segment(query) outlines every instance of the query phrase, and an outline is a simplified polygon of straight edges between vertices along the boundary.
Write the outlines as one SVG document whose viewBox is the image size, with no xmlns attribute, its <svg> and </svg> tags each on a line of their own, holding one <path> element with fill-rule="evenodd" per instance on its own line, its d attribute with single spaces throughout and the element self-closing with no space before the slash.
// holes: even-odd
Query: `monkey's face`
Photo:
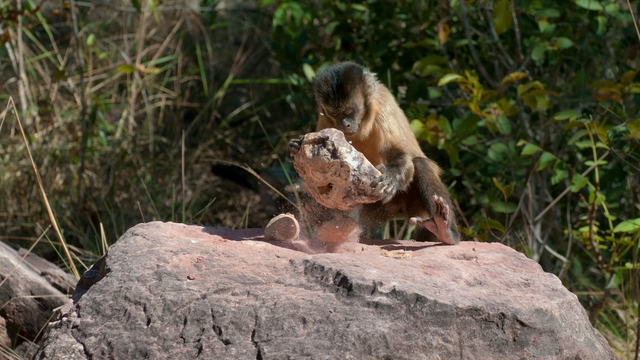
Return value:
<svg viewBox="0 0 640 360">
<path fill-rule="evenodd" d="M 321 111 L 320 115 L 324 116 L 332 122 L 335 128 L 343 132 L 347 136 L 353 136 L 358 132 L 360 125 L 360 120 L 362 116 L 362 106 L 360 106 L 355 102 L 350 102 L 345 105 L 338 108 L 331 107 L 324 105 L 320 105 Z"/>
<path fill-rule="evenodd" d="M 326 118 L 332 127 L 342 131 L 347 136 L 355 136 L 361 129 L 369 100 L 375 87 L 375 77 L 363 67 L 355 63 L 345 62 L 330 67 L 319 72 L 314 82 L 315 96 L 318 104 L 320 115 Z"/>
</svg>

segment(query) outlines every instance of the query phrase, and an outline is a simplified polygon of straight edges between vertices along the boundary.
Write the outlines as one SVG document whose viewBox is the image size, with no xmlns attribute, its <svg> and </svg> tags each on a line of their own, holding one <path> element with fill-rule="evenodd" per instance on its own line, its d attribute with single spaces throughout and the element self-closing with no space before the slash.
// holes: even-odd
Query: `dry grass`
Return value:
<svg viewBox="0 0 640 360">
<path fill-rule="evenodd" d="M 34 14 L 27 13 L 22 22 L 3 24 L 2 30 L 11 36 L 2 61 L 2 80 L 7 93 L 0 96 L 7 101 L 12 97 L 16 100 L 22 122 L 12 115 L 3 117 L 0 123 L 0 164 L 2 168 L 0 196 L 0 225 L 5 239 L 18 240 L 31 237 L 49 223 L 56 229 L 59 247 L 73 272 L 75 265 L 71 258 L 90 263 L 128 228 L 138 222 L 155 220 L 195 222 L 227 227 L 262 226 L 266 219 L 254 192 L 210 175 L 210 159 L 235 159 L 257 170 L 276 164 L 274 154 L 283 143 L 279 138 L 284 119 L 279 116 L 288 105 L 285 100 L 286 85 L 258 83 L 246 79 L 270 79 L 278 70 L 267 61 L 269 20 L 258 8 L 241 5 L 228 11 L 212 9 L 199 17 L 182 1 L 163 1 L 158 8 L 144 7 L 138 13 L 135 8 L 100 1 L 76 3 L 76 17 L 60 2 L 51 2 Z M 65 243 L 90 252 L 66 253 Z M 275 140 L 271 148 L 264 131 Z M 207 22 L 207 16 L 218 16 L 218 21 Z M 20 137 L 23 124 L 25 137 Z"/>
<path fill-rule="evenodd" d="M 290 84 L 281 76 L 269 50 L 271 17 L 251 1 L 220 1 L 216 8 L 204 6 L 197 16 L 190 7 L 194 1 L 168 0 L 151 9 L 145 0 L 141 12 L 126 3 L 105 0 L 64 2 L 55 0 L 44 2 L 42 8 L 0 23 L 0 38 L 9 40 L 0 51 L 0 109 L 6 109 L 0 116 L 0 239 L 15 242 L 63 265 L 76 275 L 98 258 L 128 228 L 140 222 L 157 220 L 186 222 L 234 228 L 263 226 L 269 219 L 256 192 L 212 175 L 209 167 L 213 160 L 232 160 L 257 170 L 279 165 L 277 156 L 286 140 L 294 136 L 294 120 L 310 116 L 290 95 Z M 630 302 L 624 293 L 608 295 L 607 308 L 597 319 L 597 326 L 623 359 L 632 359 L 638 324 L 638 304 Z M 39 239 L 49 225 L 54 229 L 55 238 Z M 0 7 L 18 11 L 14 2 L 0 0 Z M 386 227 L 389 236 L 406 231 L 400 226 Z M 0 357 L 19 358 L 8 349 L 0 348 Z M 78 11 L 72 14 L 67 4 Z"/>
</svg>

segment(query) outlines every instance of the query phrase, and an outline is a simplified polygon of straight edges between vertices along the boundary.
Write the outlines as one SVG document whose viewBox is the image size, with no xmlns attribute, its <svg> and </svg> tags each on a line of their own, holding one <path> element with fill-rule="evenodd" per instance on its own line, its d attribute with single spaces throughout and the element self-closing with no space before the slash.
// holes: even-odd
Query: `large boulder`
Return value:
<svg viewBox="0 0 640 360">
<path fill-rule="evenodd" d="M 165 358 L 180 359 L 431 359 L 611 359 L 615 356 L 603 337 L 591 325 L 576 296 L 565 289 L 556 276 L 544 272 L 538 264 L 519 253 L 500 244 L 464 242 L 458 246 L 398 241 L 379 242 L 375 245 L 361 244 L 341 248 L 342 253 L 307 254 L 287 248 L 288 243 L 264 242 L 261 229 L 233 230 L 154 222 L 136 226 L 128 231 L 109 250 L 105 258 L 84 279 L 86 293 L 64 307 L 45 335 L 36 359 Z"/>
</svg>

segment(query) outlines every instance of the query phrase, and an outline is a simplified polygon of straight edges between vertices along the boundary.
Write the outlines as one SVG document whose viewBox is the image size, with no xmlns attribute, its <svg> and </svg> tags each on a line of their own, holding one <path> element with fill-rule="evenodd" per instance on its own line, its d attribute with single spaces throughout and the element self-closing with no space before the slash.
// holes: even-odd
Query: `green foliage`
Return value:
<svg viewBox="0 0 640 360">
<path fill-rule="evenodd" d="M 617 277 L 639 281 L 630 269 L 637 267 L 639 229 L 637 204 L 640 200 L 640 120 L 636 116 L 640 108 L 640 83 L 635 80 L 638 69 L 638 36 L 634 31 L 630 13 L 615 3 L 592 0 L 566 1 L 491 1 L 426 3 L 422 1 L 365 0 L 356 3 L 338 0 L 310 1 L 283 1 L 277 2 L 272 33 L 275 56 L 284 71 L 308 79 L 298 91 L 308 94 L 312 74 L 335 61 L 353 60 L 370 67 L 395 95 L 410 119 L 415 136 L 425 144 L 426 153 L 445 168 L 445 178 L 463 211 L 463 233 L 472 238 L 507 242 L 542 263 L 545 268 L 560 275 L 570 289 L 592 294 L 581 298 L 586 304 L 605 300 L 616 283 L 610 280 Z M 634 303 L 627 287 L 620 301 Z"/>
</svg>

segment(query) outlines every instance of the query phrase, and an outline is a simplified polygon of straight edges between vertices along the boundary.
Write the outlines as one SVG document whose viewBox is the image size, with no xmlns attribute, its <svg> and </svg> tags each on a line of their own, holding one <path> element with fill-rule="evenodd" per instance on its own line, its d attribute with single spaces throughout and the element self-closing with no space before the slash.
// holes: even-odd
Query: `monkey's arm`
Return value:
<svg viewBox="0 0 640 360">
<path fill-rule="evenodd" d="M 383 204 L 388 203 L 397 192 L 406 191 L 413 177 L 415 169 L 412 157 L 410 153 L 400 147 L 392 146 L 383 152 L 382 157 L 387 163 L 376 166 L 383 174 L 371 183 L 376 191 L 382 191 L 383 194 L 381 199 Z"/>
</svg>

